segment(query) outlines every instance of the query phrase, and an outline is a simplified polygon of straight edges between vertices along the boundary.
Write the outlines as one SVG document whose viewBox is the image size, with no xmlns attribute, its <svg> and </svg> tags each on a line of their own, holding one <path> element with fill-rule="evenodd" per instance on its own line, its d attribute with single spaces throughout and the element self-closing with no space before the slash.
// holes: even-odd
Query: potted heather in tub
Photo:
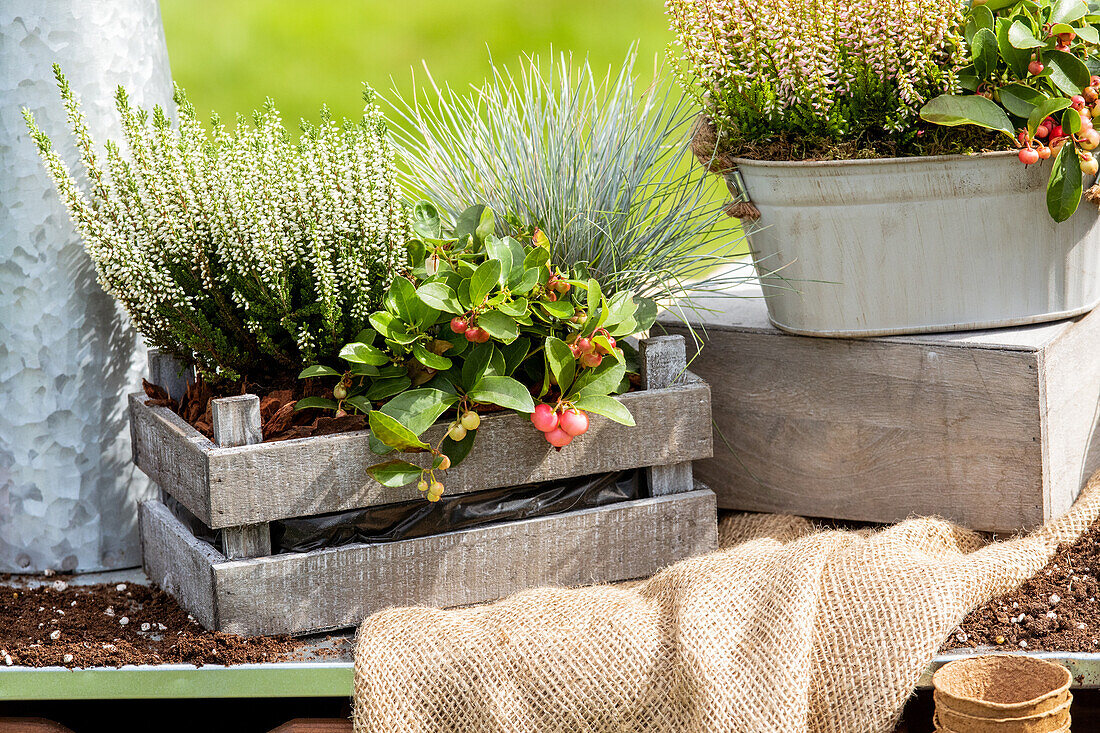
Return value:
<svg viewBox="0 0 1100 733">
<path fill-rule="evenodd" d="M 1099 18 L 1083 0 L 995 1 L 980 3 L 874 0 L 796 4 L 773 2 L 670 0 L 667 4 L 681 83 L 703 108 L 694 138 L 695 154 L 713 171 L 725 176 L 735 200 L 728 210 L 743 221 L 760 274 L 771 321 L 780 328 L 805 335 L 860 336 L 956 330 L 1040 322 L 1088 312 L 1100 300 L 1100 234 L 1095 203 L 1079 204 L 1097 169 L 1093 151 L 1100 135 L 1090 128 L 1097 92 L 1094 61 Z"/>
</svg>

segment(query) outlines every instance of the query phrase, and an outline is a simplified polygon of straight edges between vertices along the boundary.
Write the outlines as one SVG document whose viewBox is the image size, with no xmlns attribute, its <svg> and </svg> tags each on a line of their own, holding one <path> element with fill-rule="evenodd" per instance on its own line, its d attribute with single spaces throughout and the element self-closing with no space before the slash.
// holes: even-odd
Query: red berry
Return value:
<svg viewBox="0 0 1100 733">
<path fill-rule="evenodd" d="M 491 338 L 489 332 L 484 329 L 479 329 L 477 340 L 479 344 L 488 342 Z"/>
<path fill-rule="evenodd" d="M 589 422 L 587 414 L 582 411 L 575 409 L 571 409 L 564 412 L 560 418 L 560 428 L 565 432 L 571 436 L 578 436 L 586 432 L 589 426 Z"/>
<path fill-rule="evenodd" d="M 575 345 L 581 354 L 589 353 L 593 351 L 593 344 L 589 338 L 582 337 L 577 339 Z"/>
<path fill-rule="evenodd" d="M 475 326 L 476 327 L 469 327 L 464 333 L 467 340 L 476 344 L 479 333 L 481 329 Z"/>
<path fill-rule="evenodd" d="M 465 334 L 468 328 L 468 323 L 463 317 L 456 317 L 451 320 L 450 325 L 453 332 L 457 334 Z"/>
<path fill-rule="evenodd" d="M 545 433 L 555 430 L 559 424 L 559 418 L 550 405 L 543 403 L 537 404 L 534 411 L 531 416 L 531 420 L 537 429 Z"/>
<path fill-rule="evenodd" d="M 546 295 L 546 300 L 553 302 L 557 301 L 558 297 L 556 292 L 550 290 Z"/>
<path fill-rule="evenodd" d="M 1050 130 L 1046 126 L 1041 124 L 1037 127 L 1035 135 L 1036 138 L 1041 139 L 1046 138 L 1049 134 Z"/>
<path fill-rule="evenodd" d="M 1055 125 L 1050 132 L 1050 139 L 1056 139 L 1065 136 L 1061 125 Z"/>
<path fill-rule="evenodd" d="M 573 438 L 573 437 L 560 428 L 555 428 L 554 430 L 550 431 L 545 434 L 546 439 L 549 443 L 557 448 L 562 448 L 569 444 Z"/>
<path fill-rule="evenodd" d="M 1059 40 L 1064 44 L 1070 43 L 1076 36 L 1075 32 L 1070 31 L 1070 32 L 1059 33 L 1058 36 Z"/>
<path fill-rule="evenodd" d="M 1085 100 L 1083 96 L 1079 95 L 1073 95 L 1070 99 L 1072 107 L 1076 110 L 1080 110 L 1084 108 L 1085 104 Z"/>
<path fill-rule="evenodd" d="M 1036 150 L 1029 148 L 1020 149 L 1018 156 L 1020 161 L 1026 165 L 1029 165 L 1038 162 L 1039 158 L 1039 154 Z"/>
<path fill-rule="evenodd" d="M 585 367 L 593 368 L 599 366 L 602 361 L 602 356 L 594 352 L 590 352 L 586 353 L 583 353 L 580 358 L 580 363 Z"/>
<path fill-rule="evenodd" d="M 1043 72 L 1045 68 L 1043 64 L 1037 60 L 1030 61 L 1028 68 L 1029 72 L 1033 75 L 1037 75 Z"/>
<path fill-rule="evenodd" d="M 1043 160 L 1050 159 L 1052 152 L 1050 148 L 1046 146 L 1040 146 L 1037 151 L 1040 159 Z"/>
</svg>

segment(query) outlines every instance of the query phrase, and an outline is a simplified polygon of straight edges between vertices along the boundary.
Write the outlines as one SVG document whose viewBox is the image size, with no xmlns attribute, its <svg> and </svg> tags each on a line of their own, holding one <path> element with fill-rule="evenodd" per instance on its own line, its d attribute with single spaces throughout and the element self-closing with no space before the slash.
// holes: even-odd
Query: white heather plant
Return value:
<svg viewBox="0 0 1100 733">
<path fill-rule="evenodd" d="M 75 97 L 59 68 L 54 73 L 91 187 L 83 190 L 26 109 L 23 114 L 62 198 L 83 237 L 102 286 L 120 302 L 149 343 L 197 364 L 208 378 L 267 382 L 294 375 L 305 365 L 334 353 L 363 329 L 395 273 L 405 266 L 403 244 L 408 234 L 408 213 L 399 196 L 392 150 L 381 114 L 368 88 L 363 119 L 336 124 L 323 107 L 320 124 L 303 123 L 301 140 L 291 138 L 271 100 L 248 121 L 239 117 L 232 132 L 215 116 L 208 136 L 182 90 L 176 89 L 178 126 L 158 107 L 151 113 L 131 107 L 122 87 L 116 98 L 124 132 L 125 152 L 114 141 L 105 144 L 102 162 Z"/>
<path fill-rule="evenodd" d="M 713 124 L 724 152 L 742 153 L 753 145 L 781 140 L 797 148 L 806 141 L 862 143 L 866 149 L 885 139 L 898 152 L 919 151 L 923 142 L 918 135 L 920 106 L 934 96 L 960 89 L 955 71 L 965 65 L 962 35 L 964 3 L 959 0 L 816 0 L 807 3 L 784 0 L 666 0 L 666 8 L 675 40 L 669 52 L 677 65 L 681 84 L 696 97 Z"/>
</svg>

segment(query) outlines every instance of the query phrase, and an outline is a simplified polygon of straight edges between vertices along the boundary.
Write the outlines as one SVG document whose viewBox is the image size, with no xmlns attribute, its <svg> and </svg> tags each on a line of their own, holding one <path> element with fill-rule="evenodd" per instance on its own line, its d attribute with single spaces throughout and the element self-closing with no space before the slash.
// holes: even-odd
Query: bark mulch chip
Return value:
<svg viewBox="0 0 1100 733">
<path fill-rule="evenodd" d="M 0 586 L 0 665 L 14 666 L 115 667 L 132 664 L 209 664 L 226 665 L 289 660 L 303 643 L 289 637 L 246 637 L 204 630 L 164 592 L 156 588 L 133 583 L 74 585 L 62 578 L 38 587 L 8 575 Z"/>
<path fill-rule="evenodd" d="M 1100 525 L 1098 521 L 1075 543 L 1062 545 L 1048 564 L 1014 591 L 996 598 L 969 614 L 944 644 L 944 650 L 984 647 L 999 647 L 1005 650 L 1100 652 Z"/>
</svg>

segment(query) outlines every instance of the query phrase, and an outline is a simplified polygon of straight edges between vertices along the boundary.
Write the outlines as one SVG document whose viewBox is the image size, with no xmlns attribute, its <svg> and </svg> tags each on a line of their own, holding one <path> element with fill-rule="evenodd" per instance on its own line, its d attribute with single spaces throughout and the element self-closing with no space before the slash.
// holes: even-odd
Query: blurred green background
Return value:
<svg viewBox="0 0 1100 733">
<path fill-rule="evenodd" d="M 461 88 L 484 79 L 489 69 L 490 52 L 495 63 L 508 65 L 526 53 L 570 52 L 590 58 L 595 68 L 621 64 L 632 42 L 639 42 L 639 71 L 648 71 L 648 59 L 661 58 L 669 38 L 662 0 L 396 0 L 160 0 L 173 74 L 205 117 L 214 108 L 225 118 L 256 109 L 268 95 L 275 99 L 288 122 L 303 117 L 315 118 L 321 103 L 327 103 L 336 116 L 358 116 L 361 110 L 361 84 L 365 81 L 387 97 L 393 88 L 405 93 L 411 89 L 413 69 L 422 78 L 421 60 L 426 62 L 437 80 Z"/>
<path fill-rule="evenodd" d="M 203 119 L 214 109 L 227 121 L 258 108 L 268 96 L 274 98 L 290 130 L 299 118 L 316 119 L 321 104 L 326 102 L 337 118 L 362 114 L 362 82 L 367 82 L 386 99 L 396 92 L 406 95 L 425 78 L 422 63 L 426 63 L 436 81 L 462 90 L 487 78 L 491 63 L 513 67 L 524 54 L 572 53 L 575 58 L 589 57 L 594 69 L 619 69 L 634 42 L 639 47 L 635 72 L 642 78 L 663 62 L 670 37 L 662 0 L 396 0 L 160 0 L 174 80 L 185 88 Z M 736 219 L 723 223 L 730 254 L 747 253 Z M 723 182 L 711 176 L 712 201 L 717 205 L 729 197 Z"/>
</svg>

